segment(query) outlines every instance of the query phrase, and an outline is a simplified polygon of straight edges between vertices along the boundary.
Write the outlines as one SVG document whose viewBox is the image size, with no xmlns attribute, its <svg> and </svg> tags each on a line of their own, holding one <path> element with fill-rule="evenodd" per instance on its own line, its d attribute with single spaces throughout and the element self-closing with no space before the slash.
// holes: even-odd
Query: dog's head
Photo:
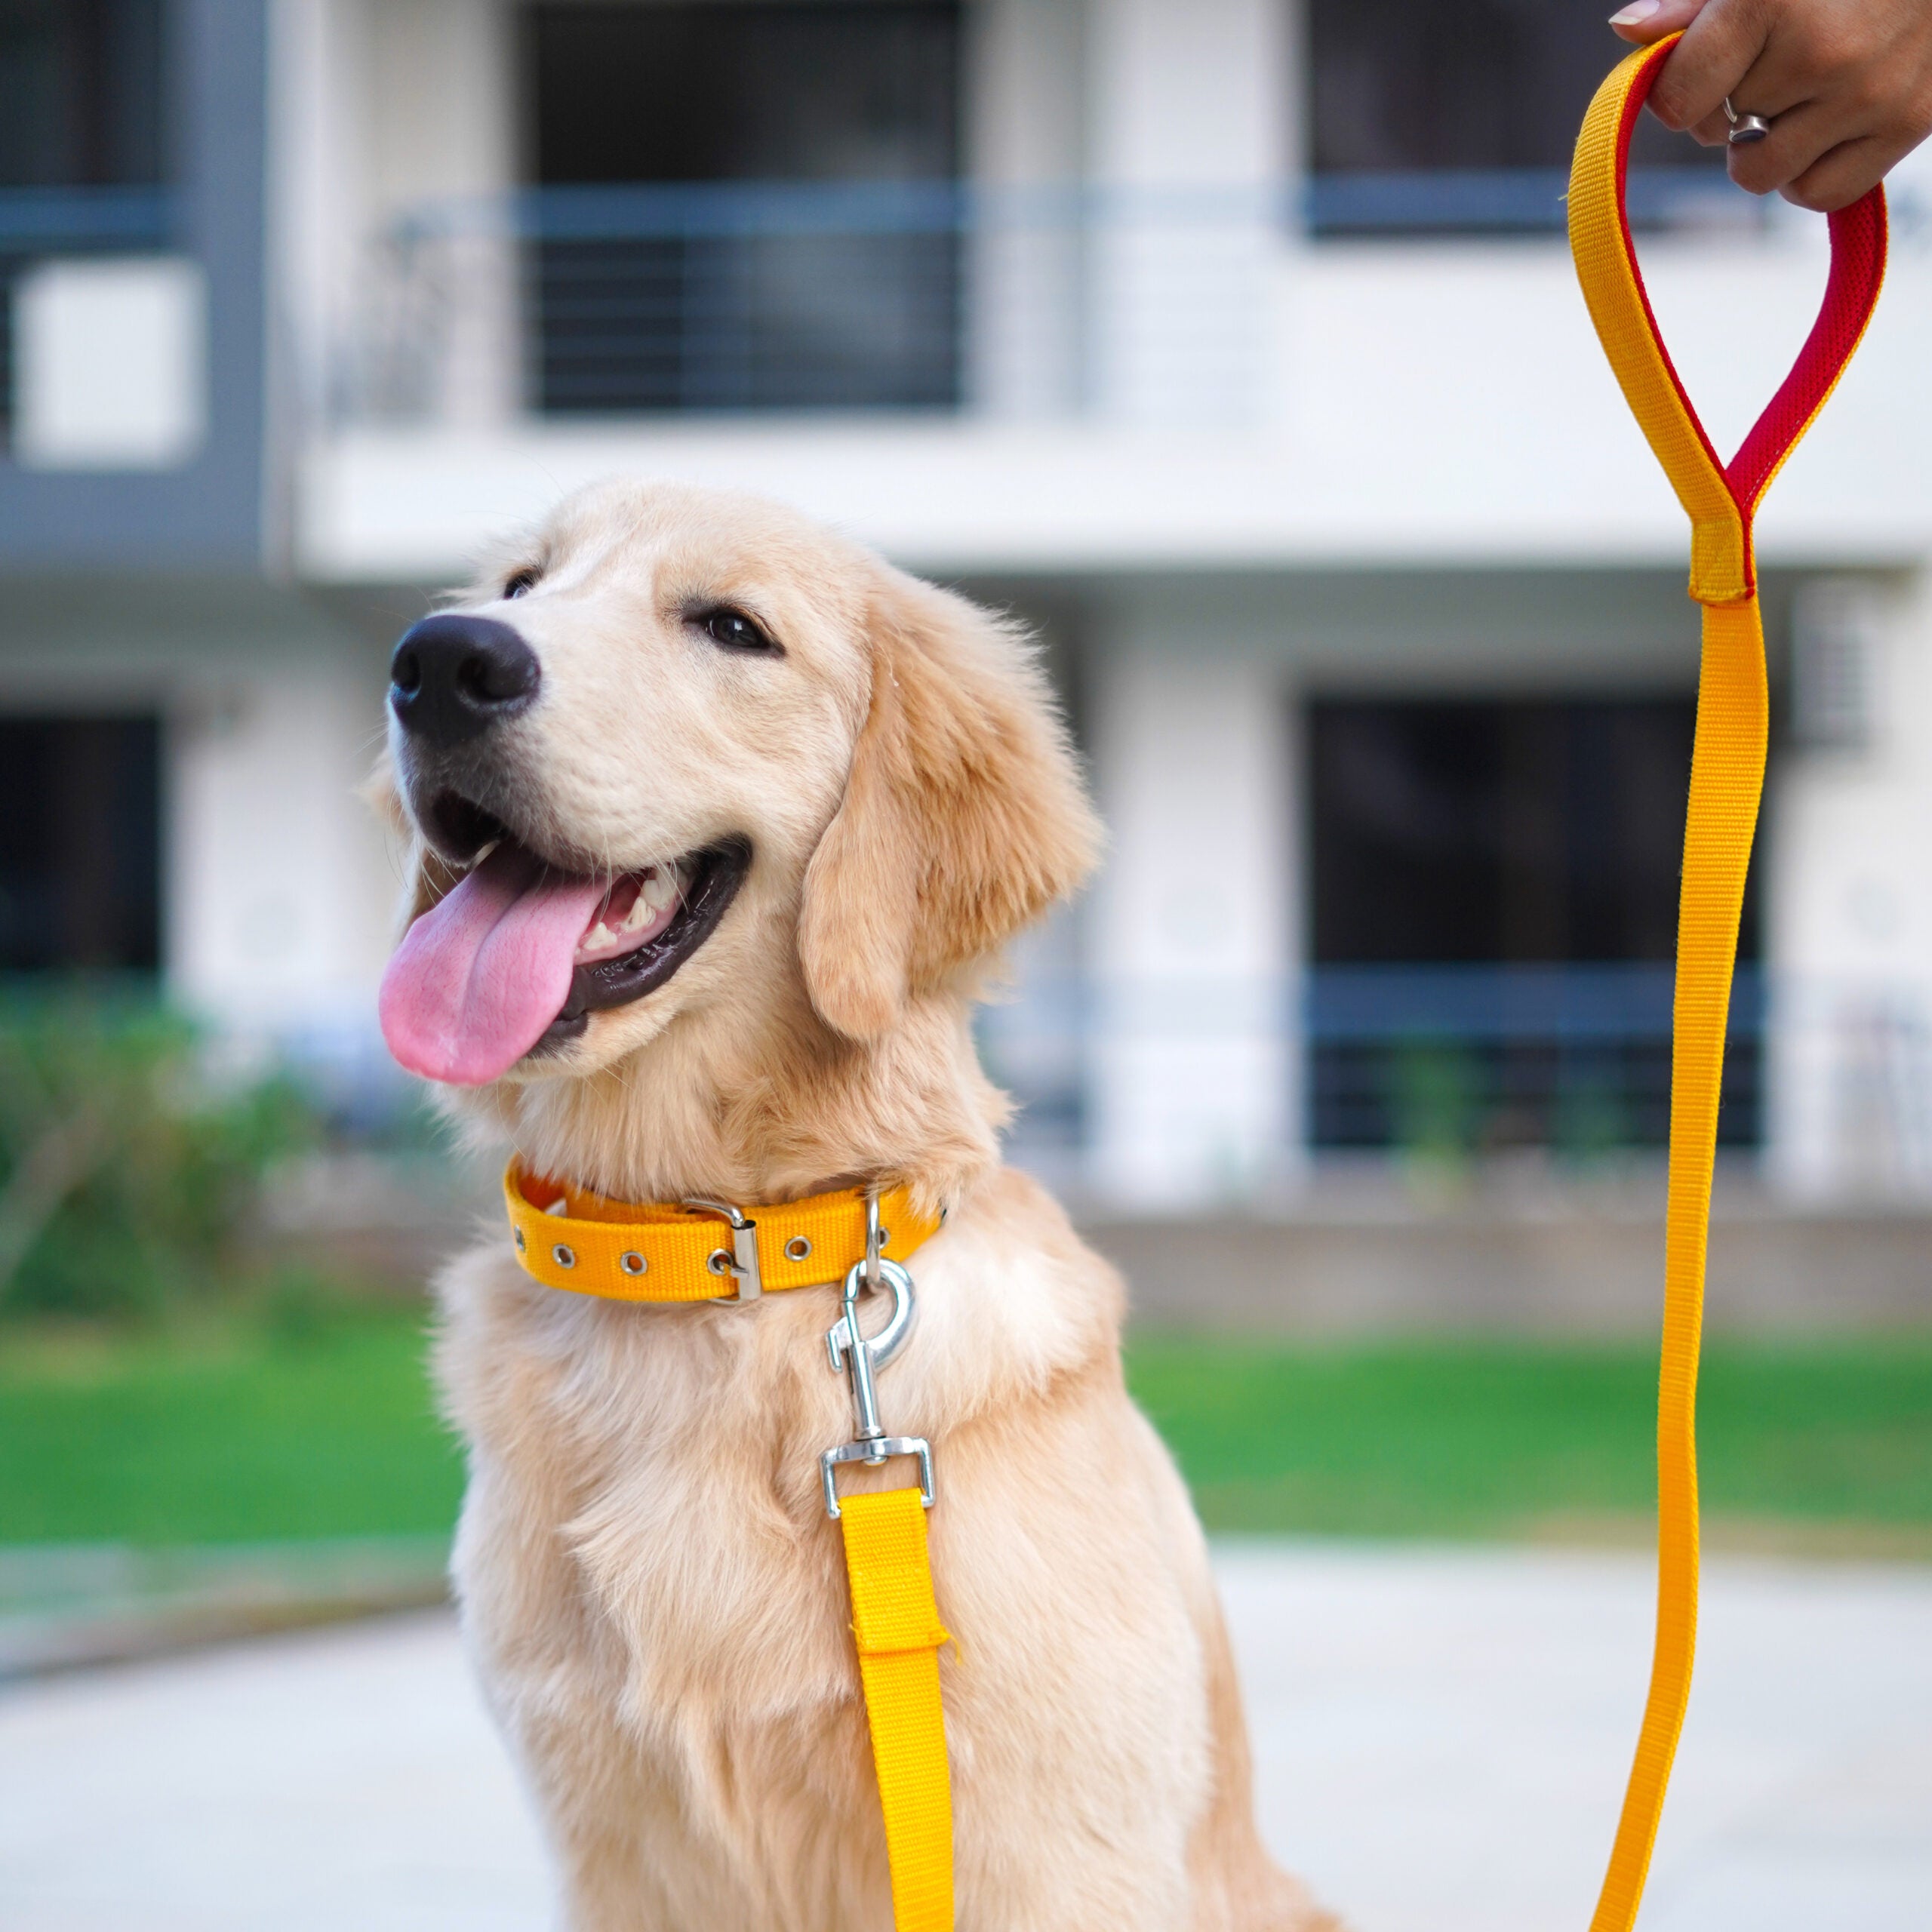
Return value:
<svg viewBox="0 0 1932 1932">
<path fill-rule="evenodd" d="M 892 1031 L 913 1000 L 949 989 L 1081 878 L 1095 851 L 1097 831 L 1041 672 L 1012 627 L 778 508 L 717 492 L 605 485 L 575 498 L 464 601 L 414 627 L 395 650 L 390 695 L 390 771 L 418 856 L 410 925 L 384 979 L 382 1020 L 393 1051 L 413 1071 L 460 1086 L 587 1073 L 636 1051 L 685 1013 L 728 1003 L 743 1019 L 798 1009 L 800 988 L 819 1022 L 848 1040 L 874 1041 Z"/>
</svg>

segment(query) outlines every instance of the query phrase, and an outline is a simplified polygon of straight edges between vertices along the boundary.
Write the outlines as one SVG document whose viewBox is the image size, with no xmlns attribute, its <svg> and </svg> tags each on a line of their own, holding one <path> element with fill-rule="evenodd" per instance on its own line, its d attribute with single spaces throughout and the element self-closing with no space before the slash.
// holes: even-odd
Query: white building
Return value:
<svg viewBox="0 0 1932 1932">
<path fill-rule="evenodd" d="M 1567 142 L 1617 43 L 1552 4 L 1494 0 L 1481 20 L 1411 0 L 118 0 L 104 10 L 103 124 L 134 128 L 118 158 L 74 132 L 19 161 L 0 137 L 0 259 L 11 280 L 11 458 L 0 465 L 0 731 L 46 835 L 0 837 L 3 964 L 152 965 L 198 1008 L 362 1052 L 395 882 L 351 794 L 379 727 L 386 646 L 490 532 L 533 517 L 577 482 L 623 470 L 771 493 L 1039 622 L 1066 685 L 1114 841 L 1106 873 L 1081 914 L 1028 946 L 1025 997 L 990 1020 L 988 1049 L 1032 1104 L 1026 1134 L 1108 1194 L 1178 1204 L 1294 1183 L 1313 1149 L 1456 1139 L 1589 1146 L 1657 1136 L 1677 834 L 1698 642 L 1683 515 L 1625 410 L 1587 324 L 1559 226 Z M 1779 710 L 1730 1129 L 1792 1192 L 1838 1198 L 1932 1186 L 1932 293 L 1909 165 L 1898 180 L 1891 284 L 1857 362 L 1768 500 L 1760 538 Z M 1675 354 L 1721 448 L 1734 447 L 1808 328 L 1823 275 L 1823 223 L 1661 159 L 1638 178 L 1645 269 Z M 48 786 L 88 757 L 121 773 L 125 823 Z M 78 881 L 116 865 L 125 918 L 103 926 Z"/>
</svg>

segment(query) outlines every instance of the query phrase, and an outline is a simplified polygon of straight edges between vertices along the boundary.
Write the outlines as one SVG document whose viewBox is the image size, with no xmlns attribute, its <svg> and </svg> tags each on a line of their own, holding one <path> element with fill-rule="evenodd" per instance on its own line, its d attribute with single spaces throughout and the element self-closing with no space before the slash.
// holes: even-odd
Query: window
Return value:
<svg viewBox="0 0 1932 1932">
<path fill-rule="evenodd" d="M 1561 229 L 1570 158 L 1585 109 L 1622 50 L 1598 10 L 1561 0 L 1481 0 L 1452 8 L 1433 0 L 1309 0 L 1312 226 L 1333 234 Z M 1705 150 L 1644 116 L 1633 140 L 1630 198 L 1633 218 L 1653 222 L 1712 208 L 1712 191 L 1724 198 L 1722 150 Z M 1747 199 L 1735 195 L 1716 204 L 1752 220 Z"/>
<path fill-rule="evenodd" d="M 1374 1147 L 1460 1136 L 1471 1145 L 1661 1146 L 1667 1131 L 1671 996 L 1679 866 L 1694 716 L 1691 700 L 1626 701 L 1321 702 L 1311 707 L 1313 1110 L 1317 1144 Z M 1755 894 L 1747 898 L 1722 1133 L 1729 1143 L 1754 1143 L 1758 1134 Z"/>
<path fill-rule="evenodd" d="M 162 0 L 0 0 L 0 430 L 4 432 L 13 394 L 11 283 L 20 268 L 37 256 L 156 246 L 165 240 L 164 48 Z"/>
<path fill-rule="evenodd" d="M 533 386 L 547 412 L 952 407 L 958 399 L 959 272 L 952 186 L 958 171 L 958 7 L 878 0 L 862 5 L 544 5 L 527 15 L 533 172 L 539 186 L 534 294 L 538 336 Z"/>
<path fill-rule="evenodd" d="M 163 175 L 160 76 L 162 51 L 161 0 L 0 0 L 0 187 L 158 185 Z"/>
<path fill-rule="evenodd" d="M 152 717 L 53 717 L 0 719 L 0 971 L 156 971 L 160 952 L 159 728 Z"/>
</svg>

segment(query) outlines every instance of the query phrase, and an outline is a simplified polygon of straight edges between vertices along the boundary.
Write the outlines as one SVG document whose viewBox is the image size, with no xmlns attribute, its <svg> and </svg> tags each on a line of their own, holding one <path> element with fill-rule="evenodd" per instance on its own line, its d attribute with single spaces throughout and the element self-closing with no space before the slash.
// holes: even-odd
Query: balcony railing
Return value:
<svg viewBox="0 0 1932 1932">
<path fill-rule="evenodd" d="M 140 249 L 165 245 L 175 228 L 174 196 L 168 190 L 156 187 L 54 186 L 0 188 L 0 258 L 94 251 L 108 248 Z"/>
<path fill-rule="evenodd" d="M 438 204 L 410 211 L 377 238 L 325 386 L 337 419 L 472 424 L 513 418 L 768 412 L 949 411 L 1030 418 L 1093 414 L 1119 420 L 1239 424 L 1266 412 L 1284 253 L 1300 236 L 1555 235 L 1563 226 L 1564 180 L 1556 170 L 1319 175 L 1302 184 L 1158 188 L 1078 185 L 992 187 L 953 181 L 715 183 L 541 188 Z M 1635 170 L 1630 202 L 1639 226 L 1762 225 L 1764 207 L 1705 168 Z"/>
<path fill-rule="evenodd" d="M 1199 1050 L 1206 1065 L 1232 1037 L 1297 1040 L 1300 1091 L 1287 1107 L 1318 1149 L 1437 1152 L 1471 1155 L 1515 1147 L 1543 1147 L 1580 1156 L 1663 1148 L 1668 1134 L 1673 969 L 1667 964 L 1529 967 L 1444 964 L 1313 968 L 1281 985 L 1132 982 L 1103 989 L 1058 975 L 1022 982 L 1017 999 L 985 1010 L 978 1030 L 990 1072 L 1022 1102 L 1024 1139 L 1072 1147 L 1086 1136 L 1083 1096 L 1095 1052 L 1152 1044 L 1172 1054 Z M 1727 1146 L 1754 1147 L 1763 1139 L 1766 995 L 1761 974 L 1749 966 L 1738 971 L 1731 1010 L 1720 1136 Z M 1932 1063 L 1896 1042 L 1902 1092 L 1932 1081 Z"/>
<path fill-rule="evenodd" d="M 1403 1148 L 1469 1152 L 1515 1146 L 1543 1146 L 1579 1153 L 1663 1146 L 1668 1138 L 1674 972 L 1668 964 L 1587 967 L 1324 967 L 1308 974 L 1303 1005 L 1310 1140 L 1318 1147 Z M 1763 982 L 1753 968 L 1737 973 L 1731 1005 L 1719 1131 L 1722 1144 L 1749 1147 L 1761 1139 Z"/>
<path fill-rule="evenodd" d="M 527 413 L 552 416 L 777 411 L 952 411 L 1035 417 L 1083 411 L 1228 418 L 1252 408 L 1266 338 L 1266 275 L 1288 211 L 1283 195 L 1267 189 L 995 189 L 933 180 L 547 188 L 425 208 L 395 223 L 374 246 L 354 330 L 337 355 L 332 390 L 339 415 L 461 423 Z"/>
<path fill-rule="evenodd" d="M 1568 177 L 1563 169 L 1522 169 L 1337 172 L 1316 174 L 1306 185 L 1305 209 L 1309 229 L 1319 236 L 1395 237 L 1557 234 L 1566 228 Z M 1720 168 L 1694 166 L 1631 168 L 1627 181 L 1627 205 L 1632 226 L 1641 230 L 1722 226 L 1748 230 L 1764 227 L 1770 213 L 1767 204 L 1734 187 Z"/>
</svg>

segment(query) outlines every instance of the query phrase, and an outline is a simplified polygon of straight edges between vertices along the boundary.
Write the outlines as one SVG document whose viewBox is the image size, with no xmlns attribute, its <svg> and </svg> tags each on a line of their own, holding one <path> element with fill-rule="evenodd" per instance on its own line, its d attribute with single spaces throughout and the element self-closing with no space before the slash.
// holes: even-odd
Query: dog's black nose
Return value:
<svg viewBox="0 0 1932 1932">
<path fill-rule="evenodd" d="M 400 640 L 392 659 L 389 704 L 403 729 L 432 747 L 448 747 L 473 739 L 493 724 L 528 706 L 540 681 L 538 660 L 518 633 L 503 622 L 476 617 L 447 613 L 417 622 Z"/>
</svg>

